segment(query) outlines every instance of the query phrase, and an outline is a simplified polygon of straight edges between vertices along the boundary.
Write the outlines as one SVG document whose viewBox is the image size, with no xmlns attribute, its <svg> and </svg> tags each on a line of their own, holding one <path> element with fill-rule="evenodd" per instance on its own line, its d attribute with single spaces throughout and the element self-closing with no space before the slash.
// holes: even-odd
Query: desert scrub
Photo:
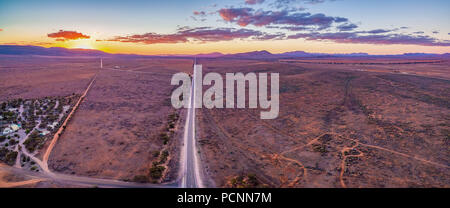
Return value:
<svg viewBox="0 0 450 208">
<path fill-rule="evenodd" d="M 169 140 L 169 136 L 167 135 L 168 134 L 164 132 L 160 134 L 160 139 L 163 140 L 164 145 L 167 144 Z"/>
<path fill-rule="evenodd" d="M 166 150 L 162 152 L 160 158 L 159 164 L 162 164 L 166 162 L 169 155 L 169 152 Z"/>
<path fill-rule="evenodd" d="M 135 176 L 134 176 L 132 180 L 135 182 L 140 183 L 144 183 L 148 182 L 148 177 L 144 175 L 137 175 Z"/>
<path fill-rule="evenodd" d="M 152 167 L 150 169 L 150 173 L 149 173 L 151 178 L 155 179 L 159 179 L 161 178 L 163 173 L 165 169 L 165 167 L 154 163 Z"/>
<path fill-rule="evenodd" d="M 260 182 L 255 174 L 250 173 L 245 175 L 240 175 L 235 177 L 230 180 L 227 186 L 233 188 L 261 188 L 266 187 L 266 185 Z"/>
<path fill-rule="evenodd" d="M 322 144 L 313 144 L 312 147 L 314 152 L 318 152 L 324 154 L 328 152 L 327 147 L 326 149 L 326 145 Z"/>
</svg>

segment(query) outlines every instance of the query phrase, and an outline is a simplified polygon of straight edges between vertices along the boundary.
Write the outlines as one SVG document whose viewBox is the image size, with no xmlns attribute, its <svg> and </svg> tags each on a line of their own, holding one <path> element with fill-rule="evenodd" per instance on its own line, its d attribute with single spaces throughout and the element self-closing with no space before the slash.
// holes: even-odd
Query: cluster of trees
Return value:
<svg viewBox="0 0 450 208">
<path fill-rule="evenodd" d="M 17 122 L 18 114 L 17 112 L 9 111 L 9 108 L 19 108 L 23 101 L 22 99 L 17 99 L 9 101 L 6 102 L 2 102 L 0 106 L 0 115 L 4 118 L 1 120 L 4 120 L 8 122 Z"/>
<path fill-rule="evenodd" d="M 63 112 L 63 105 L 69 101 L 64 97 L 47 97 L 41 100 L 33 99 L 24 102 L 25 106 L 24 105 L 25 110 L 23 116 L 25 119 L 25 121 L 22 121 L 22 127 L 29 133 L 36 126 L 36 122 L 40 117 L 41 121 L 39 128 L 43 129 L 47 129 L 49 131 L 56 129 L 60 126 L 58 124 L 54 129 L 48 126 L 59 119 L 59 115 Z M 58 106 L 55 105 L 59 102 Z"/>
<path fill-rule="evenodd" d="M 164 145 L 168 144 L 170 138 L 169 134 L 173 134 L 173 133 L 175 126 L 176 123 L 179 118 L 179 116 L 177 113 L 173 113 L 168 116 L 168 120 L 167 125 L 165 129 L 167 131 L 161 132 L 159 136 L 161 140 L 162 140 Z"/>
<path fill-rule="evenodd" d="M 35 104 L 35 100 L 31 100 L 30 102 L 24 102 L 29 104 L 24 107 L 27 107 L 23 114 L 23 116 L 25 120 L 26 121 L 22 122 L 22 128 L 25 129 L 26 133 L 28 133 L 36 126 L 35 107 L 34 102 Z"/>
<path fill-rule="evenodd" d="M 4 110 L 0 109 L 0 115 L 3 117 L 2 120 L 7 122 L 1 122 L 0 120 L 0 124 L 5 123 L 17 123 L 19 121 L 20 117 L 18 117 L 18 113 L 13 111 Z"/>
<path fill-rule="evenodd" d="M 167 161 L 169 156 L 169 151 L 165 150 L 163 151 L 156 151 L 152 152 L 153 157 L 155 158 L 159 157 L 158 160 L 153 162 L 151 168 L 150 167 L 148 176 L 144 175 L 137 175 L 133 177 L 133 181 L 142 183 L 149 182 L 149 178 L 151 182 L 156 182 L 163 177 L 163 174 L 166 168 L 164 165 Z M 159 135 L 159 139 L 161 139 L 162 140 L 164 145 L 167 145 L 170 139 L 170 135 L 174 133 L 173 132 L 176 123 L 179 118 L 179 116 L 177 113 L 173 113 L 168 116 L 168 120 L 167 125 L 163 132 L 162 131 Z"/>
<path fill-rule="evenodd" d="M 0 150 L 0 161 L 2 161 L 7 164 L 11 166 L 15 164 L 17 158 L 18 152 L 10 150 L 6 148 L 2 147 Z"/>
<path fill-rule="evenodd" d="M 45 139 L 45 138 L 40 135 L 38 131 L 34 130 L 29 136 L 27 140 L 22 144 L 24 144 L 26 149 L 30 152 L 34 152 L 35 150 L 40 148 L 43 146 Z"/>
<path fill-rule="evenodd" d="M 165 150 L 160 153 L 161 152 L 155 152 L 154 151 L 153 156 L 159 156 L 159 160 L 154 162 L 153 162 L 152 166 L 149 170 L 149 177 L 150 177 L 155 180 L 161 178 L 165 169 L 166 168 L 162 165 L 167 161 L 169 154 L 170 153 L 166 150 Z"/>
<path fill-rule="evenodd" d="M 161 152 L 157 151 L 153 152 L 153 156 L 159 157 L 159 161 L 152 162 L 152 166 L 149 170 L 149 172 L 148 176 L 142 175 L 137 175 L 133 177 L 133 182 L 144 183 L 149 182 L 149 177 L 151 180 L 151 182 L 155 182 L 163 176 L 163 173 L 166 168 L 161 164 L 163 164 L 167 161 L 169 154 L 169 152 L 165 150 Z"/>
</svg>

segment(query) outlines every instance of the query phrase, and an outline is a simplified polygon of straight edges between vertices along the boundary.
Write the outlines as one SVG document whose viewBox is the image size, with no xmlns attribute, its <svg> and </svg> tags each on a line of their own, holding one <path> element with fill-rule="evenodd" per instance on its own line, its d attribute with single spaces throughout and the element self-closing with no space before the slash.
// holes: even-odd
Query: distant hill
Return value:
<svg viewBox="0 0 450 208">
<path fill-rule="evenodd" d="M 313 54 L 302 51 L 293 51 L 291 52 L 287 52 L 279 54 L 281 56 L 296 57 L 309 57 L 313 55 Z"/>
<path fill-rule="evenodd" d="M 47 48 L 38 46 L 29 46 L 7 45 L 0 45 L 0 54 L 5 55 L 32 55 L 55 56 L 101 56 L 112 55 L 98 50 L 82 49 L 69 49 L 58 47 Z"/>
<path fill-rule="evenodd" d="M 214 58 L 224 56 L 224 54 L 217 52 L 212 52 L 214 53 L 200 54 L 193 55 L 194 57 L 207 58 Z"/>
<path fill-rule="evenodd" d="M 272 58 L 277 57 L 273 54 L 265 50 L 261 50 L 263 51 L 255 51 L 243 53 L 229 54 L 222 57 L 229 58 Z"/>
<path fill-rule="evenodd" d="M 70 49 L 58 47 L 54 47 L 48 48 L 37 46 L 2 45 L 0 45 L 0 55 L 31 55 L 54 56 L 90 56 L 94 57 L 103 56 L 110 56 L 128 58 L 162 57 L 172 58 L 179 57 L 194 58 L 192 57 L 205 58 L 219 58 L 246 59 L 269 59 L 292 58 L 319 58 L 342 57 L 354 57 L 399 58 L 450 58 L 450 53 L 442 54 L 418 53 L 408 53 L 397 55 L 370 55 L 366 53 L 335 54 L 319 53 L 310 53 L 303 51 L 296 51 L 274 54 L 265 50 L 231 54 L 223 54 L 218 52 L 201 54 L 187 55 L 148 55 L 126 54 L 111 54 L 99 50 L 83 49 Z"/>
</svg>

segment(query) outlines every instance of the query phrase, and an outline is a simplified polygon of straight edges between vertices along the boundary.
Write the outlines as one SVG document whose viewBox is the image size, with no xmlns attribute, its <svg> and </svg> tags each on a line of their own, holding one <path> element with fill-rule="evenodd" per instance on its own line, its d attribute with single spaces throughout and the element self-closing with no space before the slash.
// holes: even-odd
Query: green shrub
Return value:
<svg viewBox="0 0 450 208">
<path fill-rule="evenodd" d="M 161 133 L 160 135 L 160 139 L 164 141 L 162 142 L 165 144 L 167 144 L 169 140 L 169 135 L 168 137 L 167 133 L 163 132 L 165 133 Z"/>
<path fill-rule="evenodd" d="M 161 153 L 160 162 L 158 163 L 162 164 L 166 162 L 167 160 L 168 155 L 169 157 L 169 152 L 165 150 L 166 151 L 164 151 Z"/>
<path fill-rule="evenodd" d="M 1 148 L 0 151 L 0 161 L 2 161 L 11 166 L 15 164 L 17 158 L 18 152 L 14 151 L 11 151 L 5 148 Z"/>
<path fill-rule="evenodd" d="M 155 156 L 155 158 L 159 156 L 160 154 L 160 152 L 158 151 L 153 151 L 153 153 L 152 154 L 154 158 Z"/>
<path fill-rule="evenodd" d="M 16 144 L 19 143 L 17 140 L 12 139 L 10 140 L 9 141 L 9 145 L 11 145 L 11 146 Z"/>
<path fill-rule="evenodd" d="M 140 183 L 144 183 L 148 182 L 148 177 L 144 175 L 137 175 L 133 177 L 133 181 L 136 182 Z"/>
<path fill-rule="evenodd" d="M 158 179 L 161 178 L 163 173 L 165 169 L 165 167 L 158 165 L 153 164 L 153 165 L 150 169 L 150 177 L 154 179 Z"/>
</svg>

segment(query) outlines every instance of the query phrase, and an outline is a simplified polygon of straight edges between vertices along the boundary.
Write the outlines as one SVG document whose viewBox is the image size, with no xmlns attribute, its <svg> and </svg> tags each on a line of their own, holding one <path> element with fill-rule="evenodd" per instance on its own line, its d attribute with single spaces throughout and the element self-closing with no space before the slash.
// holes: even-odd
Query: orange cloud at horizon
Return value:
<svg viewBox="0 0 450 208">
<path fill-rule="evenodd" d="M 55 38 L 56 41 L 76 40 L 79 39 L 89 39 L 90 37 L 90 36 L 82 34 L 82 33 L 74 31 L 70 31 L 60 30 L 58 32 L 52 33 L 47 34 L 47 36 L 51 38 Z"/>
</svg>

